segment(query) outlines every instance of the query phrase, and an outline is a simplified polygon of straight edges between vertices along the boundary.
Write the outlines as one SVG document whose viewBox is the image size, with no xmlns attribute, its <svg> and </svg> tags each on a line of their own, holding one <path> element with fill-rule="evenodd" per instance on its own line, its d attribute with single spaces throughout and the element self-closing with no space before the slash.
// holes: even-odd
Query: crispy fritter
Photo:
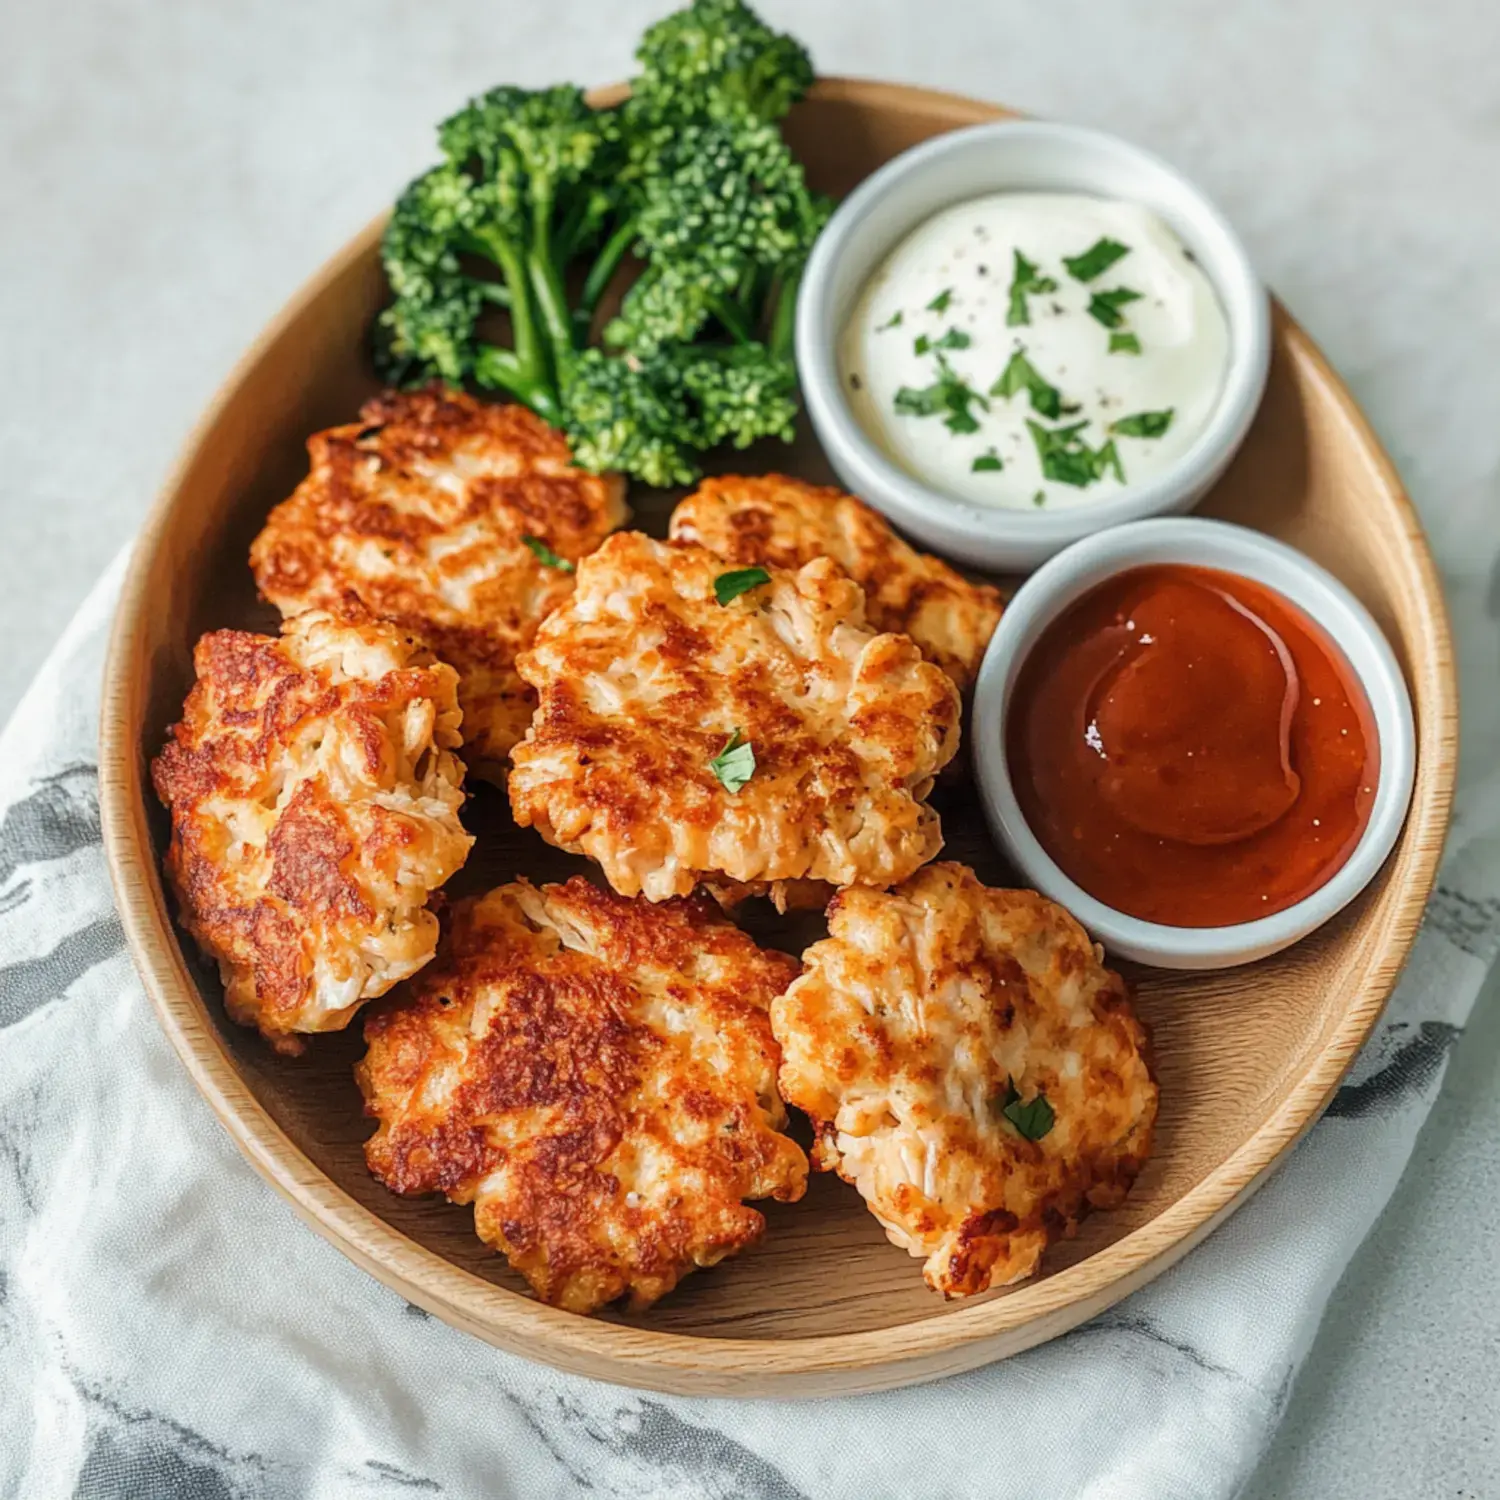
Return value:
<svg viewBox="0 0 1500 1500">
<path fill-rule="evenodd" d="M 927 1285 L 951 1297 L 975 1293 L 1032 1275 L 1049 1240 L 1071 1233 L 1088 1209 L 1118 1206 L 1149 1153 L 1158 1098 L 1145 1055 L 1146 1038 L 1121 977 L 1104 967 L 1098 950 L 1070 914 L 1034 892 L 985 888 L 964 865 L 933 864 L 893 891 L 847 890 L 829 908 L 830 937 L 807 950 L 805 974 L 772 1005 L 773 1028 L 785 1054 L 779 1080 L 784 1097 L 810 1114 L 817 1136 L 813 1161 L 855 1185 L 893 1242 L 924 1258 Z"/>
<path fill-rule="evenodd" d="M 845 492 L 774 473 L 761 476 L 721 476 L 708 478 L 675 508 L 669 529 L 672 539 L 703 546 L 736 567 L 762 565 L 795 569 L 820 556 L 830 556 L 865 589 L 867 621 L 878 631 L 909 634 L 927 659 L 946 670 L 963 692 L 972 686 L 986 647 L 1003 610 L 1003 595 L 992 585 L 970 582 L 938 558 L 917 551 L 899 537 L 877 512 Z"/>
<path fill-rule="evenodd" d="M 571 563 L 590 552 L 626 518 L 621 477 L 591 475 L 573 466 L 565 439 L 522 405 L 480 402 L 459 391 L 435 387 L 415 392 L 388 392 L 364 405 L 359 422 L 316 433 L 308 441 L 311 471 L 290 498 L 275 508 L 251 549 L 251 564 L 262 593 L 287 616 L 310 607 L 338 610 L 351 596 L 372 613 L 420 635 L 459 672 L 466 755 L 491 776 L 530 721 L 534 699 L 514 673 L 514 655 L 530 644 L 540 620 L 573 591 L 572 573 L 541 560 L 525 538 Z"/>
<path fill-rule="evenodd" d="M 382 622 L 340 620 L 315 610 L 285 622 L 281 639 L 227 629 L 202 636 L 195 649 L 196 683 L 151 770 L 158 795 L 171 812 L 172 834 L 165 861 L 183 924 L 220 967 L 228 1014 L 241 1024 L 256 1025 L 281 1051 L 301 1050 L 294 1033 L 339 1030 L 362 1004 L 417 970 L 436 951 L 438 920 L 426 907 L 428 896 L 462 865 L 472 842 L 457 817 L 463 800 L 456 673 L 407 635 Z"/>
<path fill-rule="evenodd" d="M 575 596 L 546 620 L 517 670 L 541 695 L 533 726 L 514 752 L 509 791 L 515 817 L 554 844 L 597 860 L 616 891 L 657 900 L 688 893 L 701 878 L 750 883 L 802 880 L 887 885 L 905 878 L 941 848 L 940 820 L 923 799 L 958 745 L 960 700 L 950 678 L 925 660 L 906 636 L 873 633 L 864 624 L 862 590 L 829 558 L 818 559 L 795 573 L 773 569 L 770 582 L 720 606 L 713 586 L 724 562 L 699 547 L 666 545 L 635 533 L 621 533 L 580 565 Z M 747 745 L 731 763 L 752 774 L 724 785 L 711 766 L 736 734 Z"/>
<path fill-rule="evenodd" d="M 585 1313 L 626 1294 L 635 1309 L 652 1304 L 695 1267 L 712 1265 L 760 1237 L 765 1219 L 742 1198 L 799 1199 L 809 1168 L 802 1150 L 781 1132 L 787 1115 L 774 1086 L 778 1055 L 766 1007 L 800 970 L 789 955 L 761 950 L 701 897 L 655 905 L 610 894 L 576 878 L 539 889 L 522 880 L 456 906 L 439 958 L 398 998 L 367 1015 L 368 1053 L 356 1070 L 368 1110 L 381 1124 L 366 1146 L 367 1165 L 380 1181 L 400 1194 L 443 1192 L 456 1203 L 473 1203 L 478 1236 L 505 1254 L 544 1302 Z"/>
</svg>

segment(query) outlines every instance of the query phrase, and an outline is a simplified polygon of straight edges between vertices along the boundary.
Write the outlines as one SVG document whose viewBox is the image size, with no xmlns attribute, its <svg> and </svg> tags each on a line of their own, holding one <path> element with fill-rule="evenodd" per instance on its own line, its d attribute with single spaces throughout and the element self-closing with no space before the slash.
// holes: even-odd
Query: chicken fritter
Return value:
<svg viewBox="0 0 1500 1500">
<path fill-rule="evenodd" d="M 984 652 L 1003 610 L 1003 595 L 992 585 L 970 582 L 939 559 L 911 548 L 871 507 L 843 492 L 774 473 L 760 476 L 721 476 L 708 478 L 676 507 L 670 524 L 671 539 L 703 546 L 736 567 L 759 565 L 796 569 L 821 556 L 831 557 L 866 590 L 866 617 L 874 630 L 909 634 L 927 659 L 946 670 L 963 692 L 972 687 Z"/>
<path fill-rule="evenodd" d="M 938 816 L 923 799 L 958 746 L 960 700 L 952 682 L 903 635 L 877 634 L 865 626 L 863 592 L 831 559 L 821 558 L 794 572 L 772 569 L 770 581 L 721 604 L 714 588 L 725 564 L 703 548 L 662 544 L 636 533 L 620 533 L 580 564 L 576 594 L 543 623 L 533 648 L 518 659 L 518 671 L 541 697 L 532 728 L 514 751 L 508 792 L 516 819 L 559 847 L 595 858 L 617 892 L 656 900 L 689 893 L 700 880 L 740 882 L 762 889 L 793 880 L 888 886 L 908 876 L 942 847 Z"/>
<path fill-rule="evenodd" d="M 435 952 L 439 928 L 427 898 L 463 864 L 472 841 L 458 821 L 463 794 L 456 673 L 411 638 L 384 622 L 342 620 L 314 610 L 285 622 L 281 639 L 229 629 L 204 635 L 194 651 L 197 681 L 151 770 L 157 793 L 172 815 L 166 865 L 183 924 L 220 968 L 229 1016 L 259 1029 L 280 1051 L 300 1051 L 296 1034 L 343 1028 L 360 1005 L 420 968 Z"/>
<path fill-rule="evenodd" d="M 626 519 L 623 479 L 574 468 L 565 438 L 522 405 L 480 402 L 460 391 L 434 387 L 416 392 L 388 392 L 364 405 L 359 422 L 319 432 L 309 439 L 310 473 L 289 499 L 275 508 L 250 551 L 259 590 L 287 616 L 313 606 L 337 611 L 351 597 L 373 614 L 418 634 L 459 673 L 466 756 L 480 773 L 499 779 L 505 756 L 529 723 L 535 700 L 515 675 L 514 656 L 530 644 L 540 620 L 573 591 L 572 566 Z"/>
<path fill-rule="evenodd" d="M 830 936 L 805 952 L 806 972 L 772 1006 L 772 1025 L 785 1054 L 779 1082 L 785 1098 L 810 1114 L 816 1132 L 814 1162 L 855 1184 L 892 1242 L 923 1258 L 928 1286 L 952 1298 L 1031 1276 L 1050 1240 L 1072 1233 L 1089 1209 L 1118 1206 L 1149 1154 L 1158 1098 L 1146 1057 L 1146 1038 L 1121 977 L 1104 967 L 1099 952 L 1069 913 L 1034 892 L 985 888 L 967 867 L 947 862 L 931 866 L 892 891 L 844 890 L 829 908 Z"/>
<path fill-rule="evenodd" d="M 583 1314 L 625 1295 L 637 1310 L 656 1301 L 696 1267 L 713 1265 L 759 1238 L 765 1219 L 742 1198 L 799 1199 L 809 1168 L 803 1151 L 782 1132 L 787 1117 L 774 1083 L 779 1058 L 766 1007 L 800 970 L 793 957 L 760 949 L 702 897 L 656 905 L 620 897 L 576 878 L 539 889 L 522 880 L 456 906 L 439 957 L 404 992 L 366 1016 L 367 1055 L 356 1070 L 368 1112 L 381 1123 L 365 1149 L 371 1172 L 401 1194 L 445 1193 L 454 1203 L 473 1203 L 478 1236 L 504 1254 L 544 1302 Z"/>
</svg>

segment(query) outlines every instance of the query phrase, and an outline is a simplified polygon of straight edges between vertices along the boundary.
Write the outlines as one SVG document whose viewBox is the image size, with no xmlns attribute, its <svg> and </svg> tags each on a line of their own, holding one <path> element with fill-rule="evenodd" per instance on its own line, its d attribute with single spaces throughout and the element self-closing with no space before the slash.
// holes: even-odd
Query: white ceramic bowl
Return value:
<svg viewBox="0 0 1500 1500">
<path fill-rule="evenodd" d="M 1189 510 L 1222 474 L 1250 428 L 1264 388 L 1271 349 L 1268 300 L 1242 245 L 1224 218 L 1200 191 L 1160 159 L 1113 136 L 1070 125 L 1034 120 L 1007 120 L 942 134 L 896 157 L 864 181 L 840 206 L 820 236 L 808 261 L 797 308 L 796 349 L 801 386 L 814 429 L 843 483 L 920 541 L 961 562 L 992 569 L 1027 570 L 1084 536 L 1116 523 Z M 917 226 L 950 204 L 1006 190 L 1075 192 L 1138 202 L 1158 213 L 1194 255 L 1218 292 L 1230 330 L 1230 362 L 1217 407 L 1197 441 L 1167 471 L 1106 498 L 1055 512 L 981 507 L 930 487 L 900 468 L 866 434 L 844 398 L 838 371 L 838 341 L 862 287 L 892 249 Z"/>
<path fill-rule="evenodd" d="M 1414 776 L 1415 740 L 1410 697 L 1394 655 L 1371 615 L 1337 579 L 1297 551 L 1262 534 L 1219 521 L 1195 518 L 1147 520 L 1111 529 L 1075 544 L 1042 567 L 1016 592 L 992 638 L 977 681 L 973 721 L 974 755 L 984 809 L 995 834 L 1025 878 L 1041 892 L 1068 908 L 1111 954 L 1174 969 L 1219 968 L 1249 962 L 1285 948 L 1334 916 L 1370 882 L 1392 850 L 1406 816 Z M 1367 695 L 1378 738 L 1380 769 L 1370 820 L 1347 862 L 1320 888 L 1288 909 L 1252 922 L 1215 928 L 1175 927 L 1134 918 L 1096 900 L 1070 879 L 1043 849 L 1022 814 L 1012 785 L 1005 749 L 1005 718 L 1020 666 L 1044 629 L 1065 609 L 1099 583 L 1126 569 L 1160 563 L 1196 565 L 1241 575 L 1276 590 L 1322 627 L 1342 652 Z"/>
</svg>

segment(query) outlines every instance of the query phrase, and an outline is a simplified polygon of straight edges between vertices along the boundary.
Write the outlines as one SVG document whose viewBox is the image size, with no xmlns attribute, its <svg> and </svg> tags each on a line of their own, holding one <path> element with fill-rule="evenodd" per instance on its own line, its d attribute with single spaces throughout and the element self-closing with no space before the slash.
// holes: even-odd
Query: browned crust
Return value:
<svg viewBox="0 0 1500 1500">
<path fill-rule="evenodd" d="M 414 950 L 426 957 L 435 943 L 436 923 L 424 913 L 403 913 L 381 896 L 403 882 L 412 856 L 431 857 L 429 889 L 438 886 L 461 863 L 471 841 L 457 823 L 461 770 L 451 750 L 458 745 L 455 673 L 389 626 L 366 621 L 359 626 L 309 614 L 285 641 L 230 629 L 206 634 L 195 648 L 196 682 L 151 769 L 156 792 L 172 816 L 165 865 L 184 925 L 221 966 L 231 1015 L 258 1028 L 284 1050 L 300 1050 L 294 1033 L 344 1023 L 357 1004 L 406 973 Z M 398 970 L 385 984 L 374 974 L 342 1012 L 314 1013 L 319 966 L 338 966 L 364 948 L 377 951 Z M 303 655 L 302 642 L 312 636 L 367 654 L 380 668 L 363 677 Z M 405 763 L 405 751 L 423 759 L 424 792 L 447 805 L 441 814 L 407 804 L 417 772 Z M 334 773 L 318 763 L 319 749 L 334 736 L 343 748 Z M 412 723 L 426 726 L 424 747 L 404 744 Z"/>
<path fill-rule="evenodd" d="M 762 565 L 796 570 L 821 555 L 833 558 L 865 590 L 867 619 L 874 629 L 910 635 L 928 660 L 944 669 L 964 692 L 972 686 L 986 647 L 1002 613 L 1005 596 L 992 584 L 971 582 L 940 559 L 912 548 L 868 505 L 837 488 L 813 485 L 781 473 L 754 476 L 724 475 L 707 478 L 675 508 L 671 523 L 672 540 L 703 546 L 734 566 Z"/>
<path fill-rule="evenodd" d="M 370 1169 L 387 1187 L 404 1194 L 439 1192 L 475 1206 L 478 1235 L 506 1255 L 544 1301 L 583 1313 L 624 1295 L 638 1308 L 653 1302 L 696 1266 L 710 1265 L 759 1238 L 765 1221 L 742 1197 L 800 1198 L 805 1186 L 807 1159 L 781 1131 L 786 1115 L 773 1086 L 778 1056 L 766 1007 L 801 969 L 789 955 L 759 949 L 703 896 L 655 905 L 619 897 L 577 878 L 538 890 L 522 880 L 456 906 L 438 959 L 402 995 L 370 1012 L 364 1029 L 370 1050 L 356 1071 L 368 1110 L 381 1124 L 365 1148 Z"/>
<path fill-rule="evenodd" d="M 528 737 L 514 749 L 509 791 L 515 818 L 557 844 L 598 860 L 616 890 L 655 898 L 688 892 L 699 879 L 756 886 L 793 881 L 888 884 L 907 876 L 941 847 L 940 823 L 924 798 L 959 743 L 959 698 L 952 682 L 901 635 L 873 633 L 864 623 L 862 591 L 828 557 L 792 573 L 774 570 L 767 585 L 721 607 L 713 588 L 724 562 L 705 550 L 624 532 L 613 536 L 581 566 L 575 597 L 547 619 L 518 668 L 541 696 Z M 721 785 L 711 765 L 734 730 L 752 744 L 754 777 L 734 792 Z"/>
<path fill-rule="evenodd" d="M 986 889 L 964 866 L 940 862 L 890 892 L 844 891 L 829 908 L 830 938 L 808 950 L 806 974 L 772 1005 L 773 1025 L 785 1052 L 780 1078 L 783 1095 L 808 1113 L 816 1135 L 814 1163 L 857 1184 L 896 1241 L 926 1259 L 925 1279 L 948 1297 L 973 1294 L 1033 1274 L 1048 1242 L 1073 1234 L 1088 1211 L 1119 1206 L 1150 1153 L 1158 1094 L 1149 1069 L 1146 1034 L 1122 976 L 1104 967 L 1094 946 L 1070 914 L 1033 892 Z M 1058 1112 L 1052 1132 L 1033 1142 L 1002 1120 L 997 1103 L 1012 1079 L 1025 1100 L 1044 1093 Z M 920 1156 L 921 1174 L 906 1166 Z"/>
<path fill-rule="evenodd" d="M 359 421 L 316 433 L 308 441 L 310 472 L 290 498 L 275 508 L 251 548 L 251 562 L 261 593 L 287 615 L 312 607 L 341 611 L 351 602 L 422 637 L 459 672 L 468 751 L 477 761 L 500 762 L 529 722 L 535 698 L 513 671 L 515 655 L 529 644 L 542 617 L 572 593 L 572 574 L 543 563 L 522 540 L 532 536 L 571 563 L 590 553 L 625 517 L 623 478 L 589 474 L 573 466 L 565 438 L 524 406 L 480 401 L 459 390 L 435 386 L 412 392 L 388 391 L 362 406 Z"/>
</svg>

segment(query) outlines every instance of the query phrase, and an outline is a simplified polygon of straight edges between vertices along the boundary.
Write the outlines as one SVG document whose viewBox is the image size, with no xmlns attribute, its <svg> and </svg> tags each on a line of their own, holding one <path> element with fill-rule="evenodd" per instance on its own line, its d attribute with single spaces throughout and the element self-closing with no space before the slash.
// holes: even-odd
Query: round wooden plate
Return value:
<svg viewBox="0 0 1500 1500">
<path fill-rule="evenodd" d="M 122 592 L 103 694 L 101 780 L 106 845 L 125 929 L 162 1023 L 190 1073 L 250 1161 L 327 1239 L 411 1302 L 508 1350 L 591 1376 L 688 1395 L 788 1396 L 872 1391 L 961 1371 L 1038 1344 L 1083 1321 L 1160 1273 L 1245 1200 L 1321 1112 L 1380 1013 L 1406 958 L 1435 875 L 1455 773 L 1456 687 L 1443 601 L 1418 520 L 1390 464 L 1344 388 L 1290 317 L 1277 313 L 1271 385 L 1249 443 L 1203 509 L 1288 539 L 1337 573 L 1374 612 L 1401 657 L 1415 699 L 1420 745 L 1415 793 L 1405 835 L 1378 881 L 1345 915 L 1291 951 L 1249 968 L 1202 975 L 1137 972 L 1140 1009 L 1153 1029 L 1162 1100 L 1156 1153 L 1123 1210 L 1093 1217 L 1076 1239 L 1052 1249 L 1038 1278 L 1010 1290 L 946 1305 L 923 1287 L 918 1262 L 890 1245 L 852 1187 L 820 1176 L 799 1205 L 768 1205 L 764 1241 L 715 1270 L 696 1274 L 648 1315 L 581 1318 L 540 1305 L 474 1235 L 469 1209 L 391 1196 L 365 1173 L 360 1145 L 369 1131 L 350 1069 L 361 1049 L 358 1029 L 313 1041 L 303 1059 L 287 1061 L 224 1018 L 217 980 L 178 937 L 158 874 L 166 828 L 145 773 L 191 682 L 191 647 L 202 630 L 229 625 L 274 629 L 272 612 L 257 603 L 245 558 L 252 535 L 305 471 L 305 437 L 349 418 L 375 386 L 364 355 L 370 318 L 385 296 L 375 224 L 323 269 L 243 360 L 201 423 L 149 521 Z M 788 125 L 815 186 L 837 194 L 920 138 L 1002 113 L 986 104 L 881 83 L 823 80 Z M 480 788 L 466 816 L 480 841 L 461 888 L 483 888 L 514 873 L 553 879 L 581 865 L 510 825 L 502 797 Z M 939 792 L 949 849 L 993 884 L 1012 879 L 989 842 L 971 788 Z M 808 439 L 734 457 L 728 467 L 829 475 Z M 661 535 L 673 496 L 633 491 L 637 525 Z M 759 934 L 795 951 L 816 929 L 765 920 Z"/>
</svg>

